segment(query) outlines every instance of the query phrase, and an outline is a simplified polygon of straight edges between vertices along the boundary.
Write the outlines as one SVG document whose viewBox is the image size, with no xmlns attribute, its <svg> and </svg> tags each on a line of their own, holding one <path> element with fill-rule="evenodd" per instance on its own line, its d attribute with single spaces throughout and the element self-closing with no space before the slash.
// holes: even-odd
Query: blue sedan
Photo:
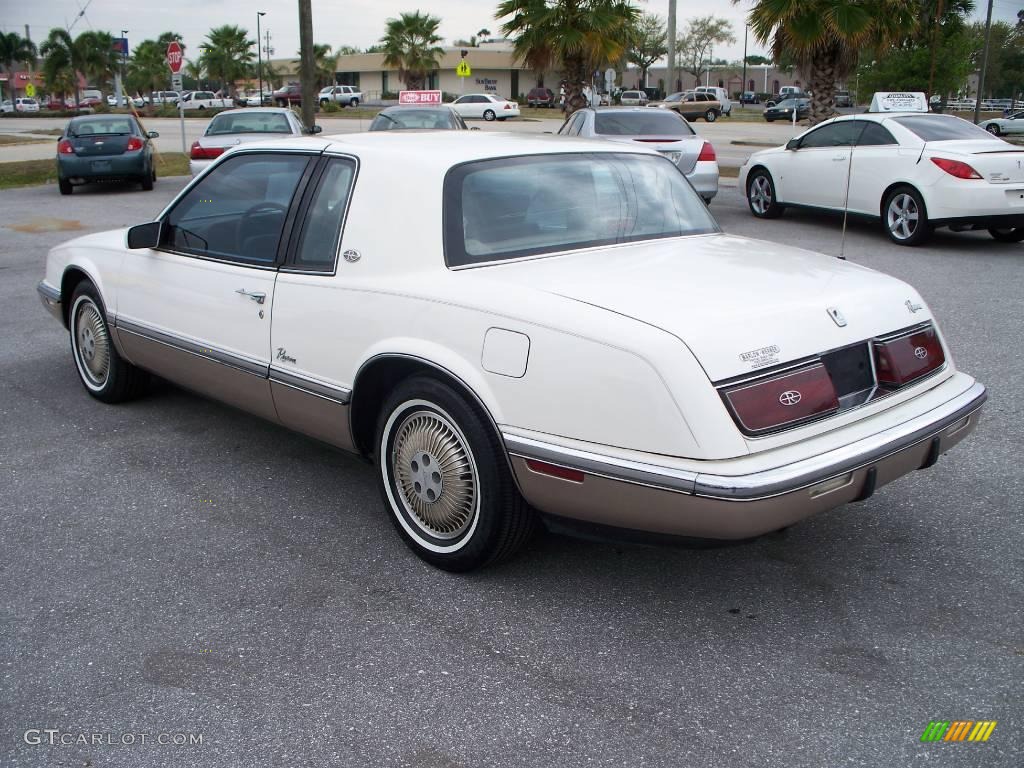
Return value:
<svg viewBox="0 0 1024 768">
<path fill-rule="evenodd" d="M 140 183 L 144 190 L 152 190 L 156 176 L 151 139 L 159 135 L 154 131 L 144 132 L 136 117 L 128 115 L 90 115 L 72 119 L 58 141 L 57 162 L 59 191 L 63 195 L 71 195 L 74 186 L 95 181 L 128 180 Z"/>
</svg>

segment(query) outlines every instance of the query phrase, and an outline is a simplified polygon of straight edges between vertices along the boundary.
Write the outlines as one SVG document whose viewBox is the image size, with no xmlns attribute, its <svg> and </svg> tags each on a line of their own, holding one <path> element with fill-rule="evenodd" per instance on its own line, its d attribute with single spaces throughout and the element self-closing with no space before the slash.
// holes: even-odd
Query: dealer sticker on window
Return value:
<svg viewBox="0 0 1024 768">
<path fill-rule="evenodd" d="M 749 365 L 751 369 L 755 369 L 779 363 L 779 356 L 780 350 L 777 344 L 739 354 L 739 359 L 743 362 Z"/>
</svg>

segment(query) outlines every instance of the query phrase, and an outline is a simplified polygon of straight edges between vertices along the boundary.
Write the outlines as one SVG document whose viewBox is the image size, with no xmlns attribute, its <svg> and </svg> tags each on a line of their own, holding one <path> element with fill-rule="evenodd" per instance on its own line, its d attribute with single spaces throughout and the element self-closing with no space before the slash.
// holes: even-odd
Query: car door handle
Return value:
<svg viewBox="0 0 1024 768">
<path fill-rule="evenodd" d="M 832 160 L 835 161 L 842 161 L 847 159 L 847 155 L 839 155 L 837 156 L 833 156 Z"/>
<path fill-rule="evenodd" d="M 236 293 L 242 295 L 247 296 L 261 305 L 264 304 L 266 298 L 266 294 L 262 292 L 251 292 L 241 288 L 236 290 Z"/>
</svg>

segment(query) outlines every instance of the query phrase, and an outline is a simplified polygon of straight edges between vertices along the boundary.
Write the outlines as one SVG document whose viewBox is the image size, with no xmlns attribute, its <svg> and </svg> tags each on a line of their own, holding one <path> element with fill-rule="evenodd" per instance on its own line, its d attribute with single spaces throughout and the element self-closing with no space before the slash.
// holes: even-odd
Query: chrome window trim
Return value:
<svg viewBox="0 0 1024 768">
<path fill-rule="evenodd" d="M 177 335 L 156 329 L 118 316 L 115 325 L 119 332 L 123 331 L 227 366 L 264 378 L 268 378 L 269 363 L 249 358 L 214 347 L 207 346 Z"/>
<path fill-rule="evenodd" d="M 988 398 L 985 386 L 975 381 L 967 390 L 924 413 L 874 434 L 820 454 L 767 470 L 732 476 L 682 470 L 587 452 L 507 433 L 503 437 L 508 454 L 525 459 L 535 459 L 628 483 L 734 502 L 754 501 L 787 494 L 863 468 L 930 439 L 976 413 Z"/>
<path fill-rule="evenodd" d="M 344 405 L 350 404 L 351 396 L 351 389 L 327 383 L 308 376 L 279 368 L 273 365 L 269 367 L 269 380 L 312 395 Z"/>
</svg>

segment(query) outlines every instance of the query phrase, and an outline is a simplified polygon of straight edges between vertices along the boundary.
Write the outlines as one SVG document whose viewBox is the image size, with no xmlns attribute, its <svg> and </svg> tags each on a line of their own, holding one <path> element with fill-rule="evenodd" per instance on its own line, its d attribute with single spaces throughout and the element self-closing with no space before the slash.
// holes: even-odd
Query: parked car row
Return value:
<svg viewBox="0 0 1024 768">
<path fill-rule="evenodd" d="M 708 146 L 677 113 L 640 107 L 583 109 L 570 117 L 560 138 L 417 130 L 250 141 L 218 157 L 151 222 L 70 241 L 50 250 L 38 290 L 44 307 L 67 329 L 72 367 L 89 396 L 109 405 L 141 396 L 151 373 L 366 458 L 397 534 L 420 558 L 442 569 L 465 571 L 507 559 L 523 546 L 537 525 L 724 540 L 748 538 L 787 527 L 813 514 L 868 497 L 899 477 L 933 465 L 976 427 L 985 387 L 955 367 L 938 322 L 920 294 L 905 282 L 822 254 L 722 233 L 692 176 Z M 897 166 L 895 154 L 929 140 L 924 164 L 981 196 L 1012 210 L 1006 191 L 1024 182 L 995 149 L 1003 143 L 981 129 L 951 158 L 948 125 L 856 117 L 828 123 L 746 168 L 741 180 L 764 215 L 790 200 L 789 169 L 819 151 L 828 163 L 860 121 L 892 130 L 896 146 L 869 162 Z M 210 121 L 232 131 L 262 117 L 257 110 L 238 110 Z M 903 226 L 912 196 L 901 188 L 884 214 Z M 402 226 L 382 227 L 382 211 L 403 211 Z M 804 172 L 818 184 L 824 175 L 813 162 Z M 72 121 L 77 139 L 94 119 Z M 961 165 L 969 161 L 985 174 L 973 179 Z"/>
</svg>

